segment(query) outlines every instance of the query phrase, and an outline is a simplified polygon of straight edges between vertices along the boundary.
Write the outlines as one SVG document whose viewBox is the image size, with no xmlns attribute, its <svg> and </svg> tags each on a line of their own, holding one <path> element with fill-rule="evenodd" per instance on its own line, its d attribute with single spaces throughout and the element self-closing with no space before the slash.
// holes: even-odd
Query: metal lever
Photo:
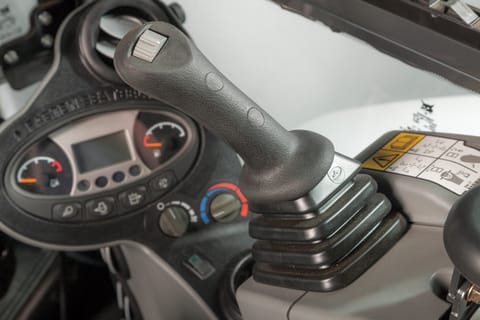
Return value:
<svg viewBox="0 0 480 320">
<path fill-rule="evenodd" d="M 480 30 L 480 17 L 471 9 L 469 5 L 470 5 L 469 0 L 432 0 L 429 5 L 430 8 L 439 11 L 443 13 L 447 8 L 453 10 L 460 18 L 464 22 L 470 26 L 471 28 Z M 478 5 L 480 4 L 479 1 L 473 1 Z"/>
<path fill-rule="evenodd" d="M 480 10 L 480 0 L 463 0 L 465 3 L 474 9 L 478 11 Z"/>
</svg>

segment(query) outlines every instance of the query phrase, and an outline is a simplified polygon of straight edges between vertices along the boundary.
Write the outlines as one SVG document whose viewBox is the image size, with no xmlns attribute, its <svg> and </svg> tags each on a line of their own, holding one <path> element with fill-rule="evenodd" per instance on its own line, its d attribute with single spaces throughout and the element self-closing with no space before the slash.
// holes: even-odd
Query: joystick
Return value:
<svg viewBox="0 0 480 320">
<path fill-rule="evenodd" d="M 391 210 L 391 204 L 384 195 L 377 193 L 377 185 L 370 176 L 358 173 L 361 164 L 354 160 L 335 152 L 332 143 L 326 138 L 316 133 L 302 130 L 287 131 L 266 112 L 241 91 L 218 70 L 214 67 L 187 36 L 173 26 L 162 22 L 152 22 L 130 32 L 121 40 L 117 47 L 114 60 L 117 73 L 130 86 L 187 114 L 211 132 L 221 138 L 239 154 L 245 163 L 240 176 L 240 187 L 249 201 L 251 210 L 259 215 L 250 222 L 250 235 L 257 240 L 253 248 L 255 263 L 253 275 L 257 281 L 269 284 L 305 290 L 328 291 L 346 286 L 364 272 L 392 246 L 406 230 L 407 224 L 402 215 Z"/>
</svg>

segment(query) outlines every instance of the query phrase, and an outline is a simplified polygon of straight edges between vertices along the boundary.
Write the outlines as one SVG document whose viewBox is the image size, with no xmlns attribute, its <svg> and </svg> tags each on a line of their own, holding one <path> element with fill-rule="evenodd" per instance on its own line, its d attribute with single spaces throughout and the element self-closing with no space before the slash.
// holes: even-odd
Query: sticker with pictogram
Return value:
<svg viewBox="0 0 480 320">
<path fill-rule="evenodd" d="M 459 195 L 463 194 L 474 186 L 480 183 L 480 150 L 466 145 L 464 141 L 438 136 L 419 134 L 415 133 L 401 132 L 379 149 L 362 164 L 362 168 L 408 176 L 433 182 Z"/>
<path fill-rule="evenodd" d="M 376 170 L 383 171 L 391 165 L 399 158 L 404 154 L 400 152 L 395 152 L 387 150 L 379 150 L 371 157 L 362 164 L 364 168 Z"/>
<path fill-rule="evenodd" d="M 386 144 L 381 149 L 406 153 L 425 137 L 425 135 L 413 133 L 408 133 L 402 132 L 397 135 Z"/>
</svg>

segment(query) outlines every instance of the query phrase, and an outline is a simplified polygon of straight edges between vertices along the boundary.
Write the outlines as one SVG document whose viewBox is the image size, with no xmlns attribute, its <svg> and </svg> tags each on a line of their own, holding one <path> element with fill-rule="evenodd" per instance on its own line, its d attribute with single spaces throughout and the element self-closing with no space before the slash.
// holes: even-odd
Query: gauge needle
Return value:
<svg viewBox="0 0 480 320">
<path fill-rule="evenodd" d="M 35 178 L 23 178 L 19 180 L 19 183 L 30 184 L 36 183 L 37 181 L 37 179 Z"/>
<path fill-rule="evenodd" d="M 159 142 L 149 142 L 148 140 L 150 137 L 150 135 L 145 135 L 144 138 L 144 146 L 147 147 L 162 147 L 162 144 Z"/>
</svg>

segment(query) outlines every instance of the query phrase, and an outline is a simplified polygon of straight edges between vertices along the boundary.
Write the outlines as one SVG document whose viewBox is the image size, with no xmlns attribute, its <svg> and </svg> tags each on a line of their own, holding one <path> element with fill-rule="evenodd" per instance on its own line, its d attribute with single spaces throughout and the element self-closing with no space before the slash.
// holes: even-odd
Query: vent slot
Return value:
<svg viewBox="0 0 480 320">
<path fill-rule="evenodd" d="M 123 83 L 115 71 L 113 60 L 115 50 L 120 40 L 131 30 L 140 27 L 147 22 L 154 21 L 161 21 L 168 22 L 187 34 L 182 25 L 185 17 L 183 10 L 179 5 L 169 6 L 160 0 L 104 0 L 100 1 L 93 1 L 85 12 L 82 23 L 80 25 L 78 44 L 81 58 L 92 75 L 99 80 L 119 84 Z"/>
<path fill-rule="evenodd" d="M 111 11 L 101 17 L 100 20 L 98 34 L 95 45 L 95 50 L 106 64 L 113 67 L 113 58 L 116 47 L 118 43 L 129 31 L 142 25 L 149 20 L 147 15 L 139 10 L 132 8 L 118 8 Z"/>
</svg>

